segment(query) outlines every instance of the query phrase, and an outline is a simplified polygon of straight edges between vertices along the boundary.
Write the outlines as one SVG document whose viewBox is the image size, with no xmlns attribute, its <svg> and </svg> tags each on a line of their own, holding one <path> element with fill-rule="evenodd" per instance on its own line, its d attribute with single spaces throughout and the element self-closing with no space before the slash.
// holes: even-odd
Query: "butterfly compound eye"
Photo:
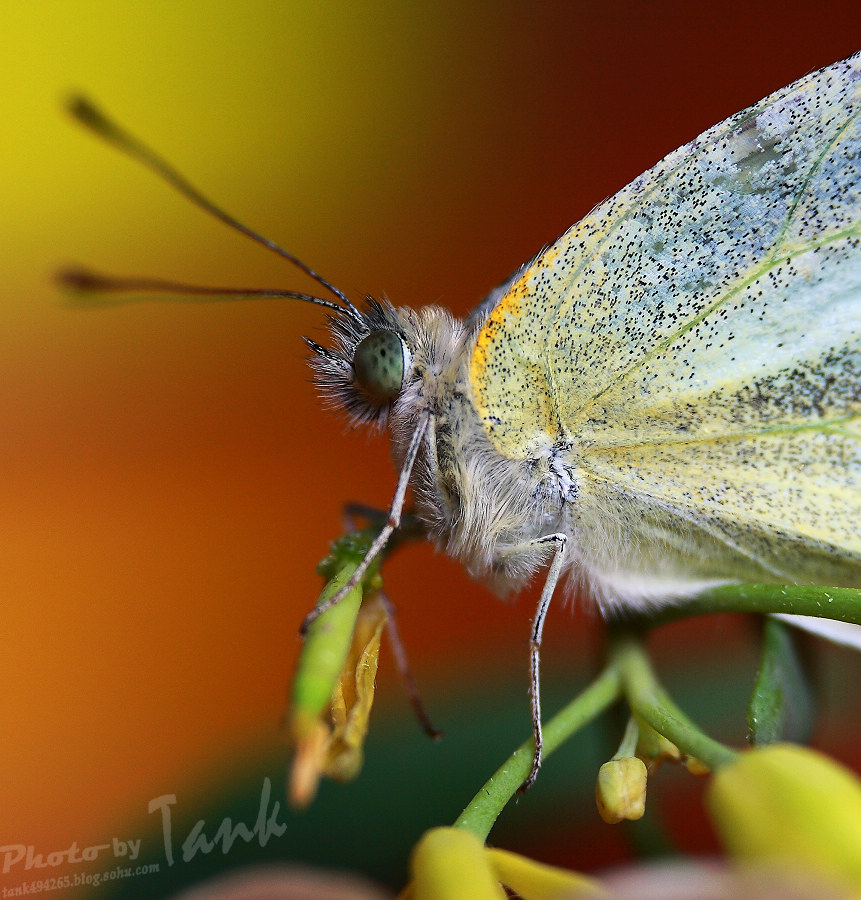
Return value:
<svg viewBox="0 0 861 900">
<path fill-rule="evenodd" d="M 400 336 L 393 331 L 381 329 L 373 331 L 360 341 L 354 352 L 353 363 L 356 384 L 374 400 L 387 403 L 395 399 L 401 391 L 409 358 L 409 353 Z"/>
</svg>

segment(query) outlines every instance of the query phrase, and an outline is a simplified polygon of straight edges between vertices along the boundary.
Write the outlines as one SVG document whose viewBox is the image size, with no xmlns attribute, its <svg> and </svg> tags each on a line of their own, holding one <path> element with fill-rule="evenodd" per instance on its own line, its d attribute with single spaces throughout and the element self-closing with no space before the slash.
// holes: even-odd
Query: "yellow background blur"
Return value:
<svg viewBox="0 0 861 900">
<path fill-rule="evenodd" d="M 397 304 L 440 302 L 460 313 L 597 203 L 679 144 L 770 91 L 858 49 L 857 2 L 812 5 L 804 19 L 773 5 L 719 4 L 696 14 L 685 4 L 302 2 L 7 2 L 0 3 L 0 181 L 2 185 L 0 409 L 0 638 L 0 843 L 34 844 L 45 851 L 103 841 L 162 792 L 189 794 L 256 744 L 274 742 L 301 621 L 320 588 L 313 566 L 341 529 L 340 506 L 350 499 L 386 507 L 394 481 L 385 442 L 345 433 L 342 421 L 321 410 L 306 369 L 300 334 L 320 337 L 320 313 L 289 301 L 222 304 L 132 304 L 113 309 L 74 310 L 50 281 L 53 270 L 72 261 L 109 271 L 236 286 L 315 288 L 306 277 L 192 208 L 147 173 L 70 122 L 60 107 L 66 94 L 81 90 L 171 159 L 197 185 L 241 219 L 284 245 L 353 296 L 384 293 Z M 431 706 L 435 691 L 504 666 L 521 675 L 525 728 L 525 643 L 532 603 L 504 606 L 473 585 L 454 565 L 419 547 L 393 559 L 388 591 L 399 604 L 401 628 Z"/>
</svg>

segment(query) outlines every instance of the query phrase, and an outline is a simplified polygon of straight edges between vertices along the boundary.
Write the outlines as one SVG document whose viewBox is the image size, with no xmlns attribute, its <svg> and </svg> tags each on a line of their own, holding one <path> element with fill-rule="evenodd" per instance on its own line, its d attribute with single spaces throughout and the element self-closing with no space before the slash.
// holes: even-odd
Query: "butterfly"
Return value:
<svg viewBox="0 0 861 900">
<path fill-rule="evenodd" d="M 438 305 L 414 310 L 371 298 L 360 306 L 296 258 L 220 211 L 162 160 L 82 100 L 75 109 L 80 119 L 158 172 L 205 209 L 310 273 L 335 300 L 287 291 L 236 291 L 71 273 L 66 281 L 94 289 L 180 290 L 210 295 L 287 296 L 327 308 L 329 339 L 324 344 L 307 338 L 315 380 L 325 402 L 343 411 L 354 424 L 388 429 L 399 474 L 387 521 L 353 579 L 355 584 L 398 527 L 409 490 L 425 533 L 480 580 L 502 593 L 519 590 L 542 571 L 546 573 L 531 638 L 532 711 L 536 748 L 532 781 L 540 763 L 539 648 L 546 611 L 561 579 L 594 599 L 606 614 L 683 602 L 714 585 L 748 582 L 861 587 L 861 53 L 814 72 L 705 132 L 674 152 L 587 215 L 460 321 Z"/>
</svg>

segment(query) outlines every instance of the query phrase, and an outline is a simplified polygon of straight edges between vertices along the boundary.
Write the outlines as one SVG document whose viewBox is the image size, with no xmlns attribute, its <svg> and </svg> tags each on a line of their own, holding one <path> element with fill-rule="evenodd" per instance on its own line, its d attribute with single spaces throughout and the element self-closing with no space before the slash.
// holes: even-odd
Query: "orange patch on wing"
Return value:
<svg viewBox="0 0 861 900">
<path fill-rule="evenodd" d="M 531 271 L 527 271 L 509 290 L 505 295 L 496 305 L 479 333 L 478 333 L 470 364 L 470 379 L 474 387 L 483 380 L 486 372 L 490 349 L 505 326 L 507 317 L 519 317 L 522 313 L 521 300 L 527 293 L 526 282 Z"/>
</svg>

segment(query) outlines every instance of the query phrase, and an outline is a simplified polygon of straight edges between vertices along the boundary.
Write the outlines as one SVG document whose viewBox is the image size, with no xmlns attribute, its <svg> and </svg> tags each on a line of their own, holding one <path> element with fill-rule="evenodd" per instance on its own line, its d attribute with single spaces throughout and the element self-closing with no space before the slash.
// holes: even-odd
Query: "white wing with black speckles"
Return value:
<svg viewBox="0 0 861 900">
<path fill-rule="evenodd" d="M 504 455 L 523 459 L 546 436 L 562 447 L 580 488 L 574 516 L 576 550 L 582 570 L 604 600 L 666 599 L 710 580 L 779 581 L 861 586 L 861 53 L 810 75 L 710 130 L 672 154 L 572 228 L 528 268 L 494 310 L 478 339 L 471 369 L 477 405 L 489 436 Z"/>
</svg>

